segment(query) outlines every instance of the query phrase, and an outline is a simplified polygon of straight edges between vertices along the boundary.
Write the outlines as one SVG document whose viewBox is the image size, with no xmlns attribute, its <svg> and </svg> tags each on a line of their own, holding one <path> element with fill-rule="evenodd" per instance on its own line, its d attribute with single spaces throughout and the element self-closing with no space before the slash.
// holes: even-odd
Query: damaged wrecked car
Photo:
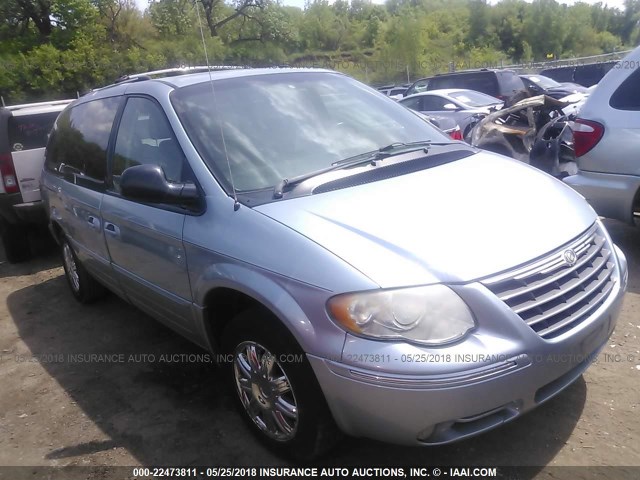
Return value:
<svg viewBox="0 0 640 480">
<path fill-rule="evenodd" d="M 515 98 L 502 109 L 487 115 L 477 121 L 467 138 L 469 142 L 474 146 L 513 158 L 536 167 L 556 177 L 561 178 L 575 173 L 577 169 L 573 144 L 572 121 L 573 115 L 566 115 L 568 103 L 545 95 L 540 95 L 535 97 Z"/>
</svg>

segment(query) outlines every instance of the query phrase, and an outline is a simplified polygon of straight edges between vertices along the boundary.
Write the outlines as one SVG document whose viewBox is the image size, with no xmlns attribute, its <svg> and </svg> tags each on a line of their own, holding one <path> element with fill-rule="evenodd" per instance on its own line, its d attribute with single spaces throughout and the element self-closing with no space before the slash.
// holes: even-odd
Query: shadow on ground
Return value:
<svg viewBox="0 0 640 480">
<path fill-rule="evenodd" d="M 228 390 L 223 384 L 219 370 L 204 359 L 204 352 L 113 295 L 92 306 L 81 306 L 72 299 L 63 275 L 47 281 L 12 292 L 7 301 L 10 313 L 22 339 L 35 356 L 62 356 L 63 362 L 43 363 L 43 367 L 65 390 L 85 413 L 111 440 L 105 441 L 72 442 L 47 454 L 48 459 L 69 459 L 122 446 L 144 465 L 283 465 L 288 462 L 275 456 L 256 441 L 235 410 Z M 346 438 L 338 448 L 318 463 L 329 466 L 358 465 L 400 466 L 421 465 L 526 465 L 543 466 L 549 463 L 569 438 L 582 412 L 586 396 L 586 382 L 581 378 L 564 392 L 536 410 L 511 423 L 489 433 L 451 446 L 420 448 L 399 447 L 361 439 Z M 83 361 L 91 355 L 122 355 L 125 362 Z M 201 361 L 170 361 L 175 354 L 191 355 Z"/>
<path fill-rule="evenodd" d="M 9 263 L 6 259 L 4 248 L 0 240 L 0 278 L 7 278 L 17 276 L 33 274 L 45 270 L 61 266 L 61 259 L 57 245 L 47 230 L 42 228 L 32 230 L 29 235 L 29 241 L 32 253 L 32 257 L 28 260 L 20 263 L 14 264 Z"/>
<path fill-rule="evenodd" d="M 606 219 L 604 223 L 611 236 L 615 244 L 622 250 L 626 257 L 629 265 L 629 280 L 628 291 L 640 294 L 640 227 L 632 227 L 618 221 Z"/>
</svg>

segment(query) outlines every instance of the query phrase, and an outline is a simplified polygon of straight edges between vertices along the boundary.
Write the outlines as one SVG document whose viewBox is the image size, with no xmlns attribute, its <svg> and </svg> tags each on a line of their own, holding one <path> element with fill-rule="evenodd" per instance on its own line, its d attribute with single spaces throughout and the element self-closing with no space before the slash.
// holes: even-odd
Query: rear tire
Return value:
<svg viewBox="0 0 640 480">
<path fill-rule="evenodd" d="M 11 263 L 16 263 L 25 261 L 31 258 L 31 253 L 27 231 L 27 229 L 21 225 L 15 225 L 4 222 L 0 222 L 0 234 L 4 248 L 7 260 Z"/>
<path fill-rule="evenodd" d="M 222 339 L 223 350 L 234 360 L 224 364 L 225 375 L 231 385 L 235 402 L 243 418 L 266 446 L 280 454 L 299 460 L 310 460 L 318 457 L 330 449 L 341 436 L 330 413 L 323 394 L 306 356 L 290 333 L 273 316 L 261 309 L 257 308 L 240 313 L 225 329 Z"/>
<path fill-rule="evenodd" d="M 64 236 L 61 242 L 61 249 L 64 271 L 72 293 L 78 302 L 85 304 L 93 302 L 102 297 L 106 294 L 106 289 L 90 275 L 78 259 L 69 242 Z"/>
</svg>

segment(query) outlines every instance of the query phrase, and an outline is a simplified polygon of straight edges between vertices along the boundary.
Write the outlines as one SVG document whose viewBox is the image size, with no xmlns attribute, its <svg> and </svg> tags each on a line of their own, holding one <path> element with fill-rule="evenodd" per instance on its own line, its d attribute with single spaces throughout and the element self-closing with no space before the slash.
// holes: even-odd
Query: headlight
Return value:
<svg viewBox="0 0 640 480">
<path fill-rule="evenodd" d="M 475 326 L 473 315 L 462 299 L 449 288 L 443 285 L 433 285 L 420 287 L 342 294 L 331 298 L 327 303 L 327 309 L 331 317 L 340 325 L 349 331 L 360 335 L 383 339 L 404 339 L 423 344 L 433 345 L 446 343 L 459 339 Z"/>
</svg>

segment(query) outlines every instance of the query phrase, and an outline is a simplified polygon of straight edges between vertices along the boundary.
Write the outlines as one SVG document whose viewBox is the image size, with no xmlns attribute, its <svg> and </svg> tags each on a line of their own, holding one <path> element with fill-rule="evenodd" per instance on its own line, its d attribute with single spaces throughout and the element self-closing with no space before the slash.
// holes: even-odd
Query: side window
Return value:
<svg viewBox="0 0 640 480">
<path fill-rule="evenodd" d="M 399 103 L 403 104 L 402 105 L 413 110 L 421 111 L 422 109 L 422 97 L 413 97 L 415 98 L 408 99 Z"/>
<path fill-rule="evenodd" d="M 640 110 L 640 68 L 636 68 L 622 83 L 613 94 L 610 99 L 610 106 L 615 109 L 622 110 L 629 110 L 636 111 Z"/>
<path fill-rule="evenodd" d="M 431 79 L 427 86 L 428 90 L 433 90 L 446 88 L 450 88 L 450 84 L 449 86 L 448 83 L 450 79 L 449 77 L 436 77 Z"/>
<path fill-rule="evenodd" d="M 114 186 L 117 192 L 119 188 L 119 181 L 123 171 L 130 167 L 145 164 L 159 165 L 163 169 L 166 179 L 171 182 L 184 182 L 183 173 L 186 160 L 174 136 L 167 119 L 159 106 L 154 102 L 146 98 L 134 97 L 128 100 L 123 113 L 118 132 L 115 147 L 112 172 Z"/>
<path fill-rule="evenodd" d="M 110 97 L 81 104 L 64 111 L 57 120 L 47 149 L 46 168 L 61 174 L 61 165 L 65 165 L 65 173 L 69 171 L 77 174 L 76 181 L 87 186 L 105 183 L 107 150 L 110 134 L 119 104 L 119 97 Z"/>
<path fill-rule="evenodd" d="M 445 99 L 441 97 L 429 95 L 424 97 L 424 111 L 440 111 L 445 110 L 444 105 L 450 102 Z"/>
</svg>

